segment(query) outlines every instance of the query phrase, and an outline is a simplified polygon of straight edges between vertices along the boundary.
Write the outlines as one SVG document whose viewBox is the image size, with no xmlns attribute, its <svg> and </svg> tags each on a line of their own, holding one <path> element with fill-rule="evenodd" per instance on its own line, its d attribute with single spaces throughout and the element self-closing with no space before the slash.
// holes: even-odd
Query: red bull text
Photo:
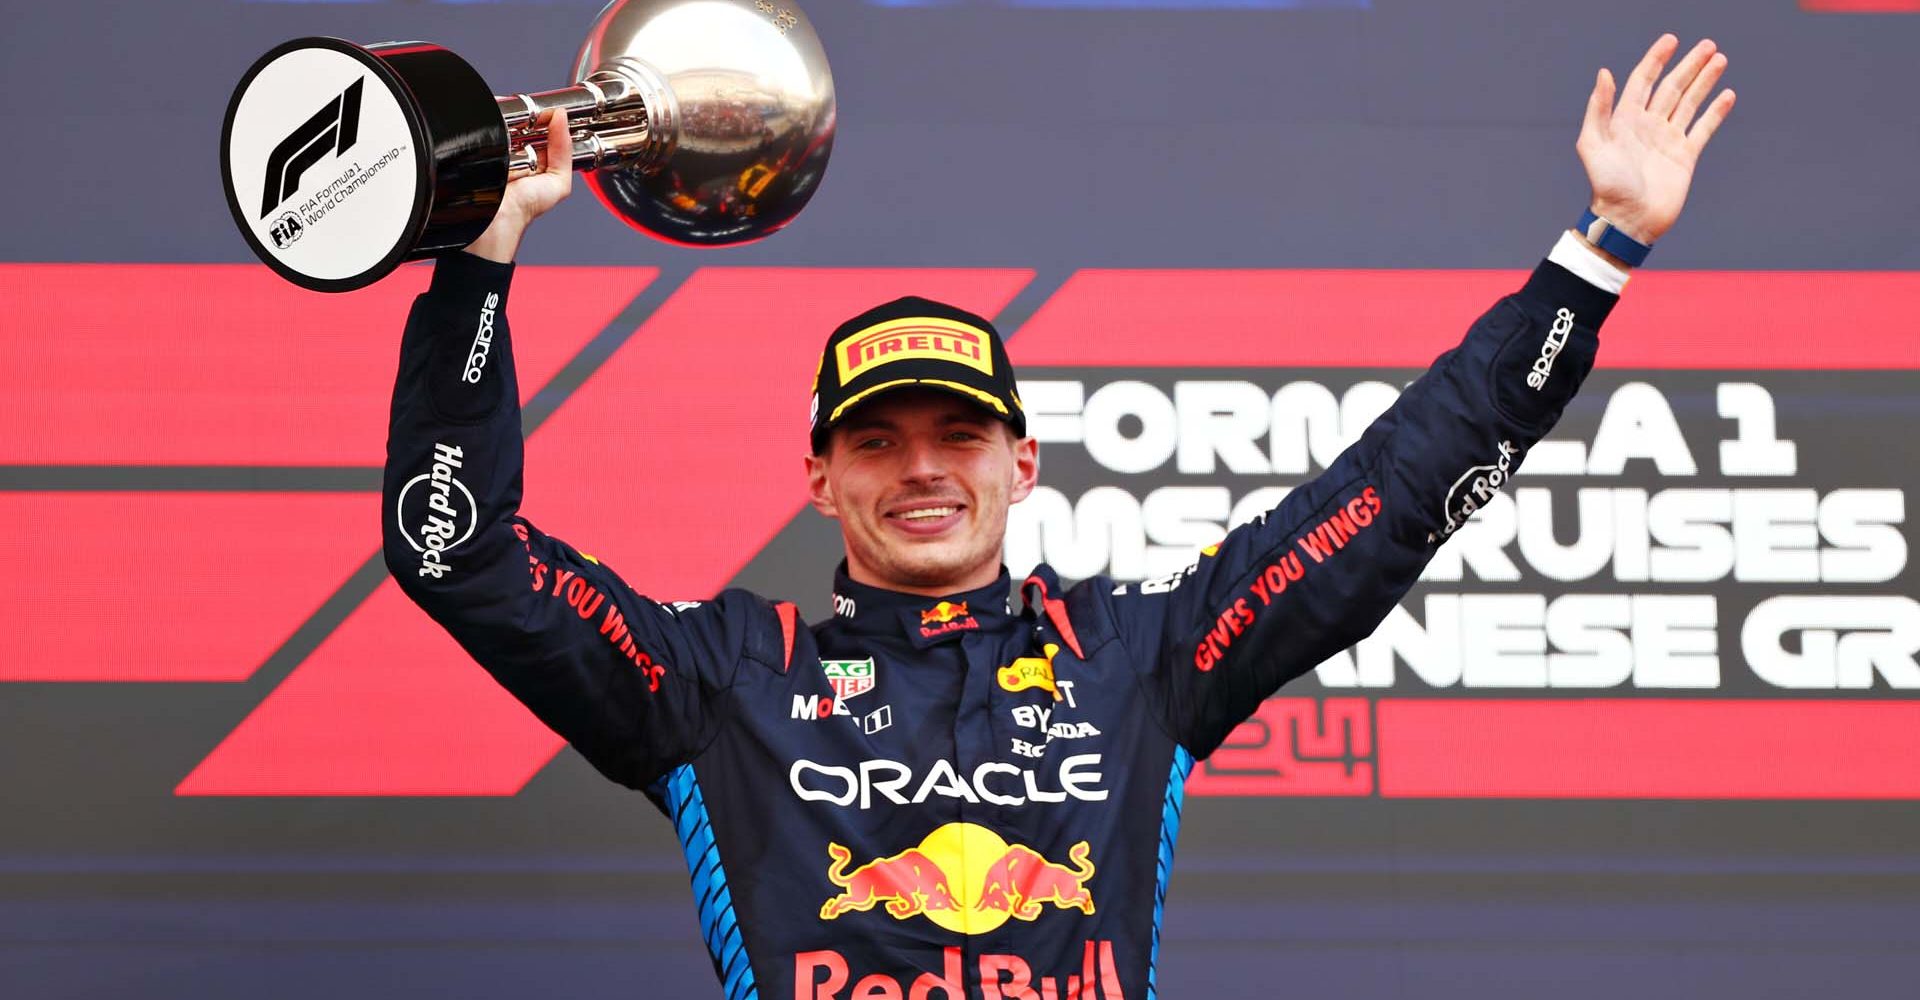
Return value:
<svg viewBox="0 0 1920 1000">
<path fill-rule="evenodd" d="M 931 607 L 920 610 L 920 633 L 928 639 L 959 631 L 977 630 L 980 626 L 978 620 L 971 615 L 967 602 L 951 602 L 942 600 Z"/>
<path fill-rule="evenodd" d="M 1035 975 L 1029 962 L 1021 956 L 1005 954 L 982 954 L 977 957 L 978 984 L 972 991 L 965 985 L 962 948 L 944 947 L 941 971 L 924 971 L 903 986 L 903 978 L 883 973 L 866 974 L 853 983 L 851 992 L 845 992 L 854 975 L 844 955 L 833 949 L 795 953 L 794 1000 L 1030 1000 L 1125 1000 L 1111 940 L 1084 941 L 1079 972 L 1063 975 Z"/>
</svg>

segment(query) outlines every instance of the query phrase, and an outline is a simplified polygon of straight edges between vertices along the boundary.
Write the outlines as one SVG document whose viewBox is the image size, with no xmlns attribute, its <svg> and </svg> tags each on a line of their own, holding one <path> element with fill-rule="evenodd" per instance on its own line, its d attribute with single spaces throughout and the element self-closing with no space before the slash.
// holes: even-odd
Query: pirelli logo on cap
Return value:
<svg viewBox="0 0 1920 1000">
<path fill-rule="evenodd" d="M 840 385 L 844 386 L 865 372 L 894 361 L 914 359 L 953 361 L 969 366 L 988 376 L 993 374 L 989 337 L 984 330 L 954 320 L 936 317 L 915 317 L 889 320 L 864 329 L 842 341 L 835 349 Z"/>
</svg>

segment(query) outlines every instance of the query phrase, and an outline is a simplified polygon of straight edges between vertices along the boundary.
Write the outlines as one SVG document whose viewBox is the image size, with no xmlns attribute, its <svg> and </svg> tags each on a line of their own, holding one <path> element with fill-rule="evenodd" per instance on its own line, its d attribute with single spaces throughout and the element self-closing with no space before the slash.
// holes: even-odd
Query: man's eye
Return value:
<svg viewBox="0 0 1920 1000">
<path fill-rule="evenodd" d="M 949 433 L 949 440 L 960 441 L 966 441 L 977 440 L 979 435 L 972 431 L 964 430 L 955 430 Z"/>
<path fill-rule="evenodd" d="M 872 450 L 886 445 L 886 439 L 877 437 L 862 439 L 857 443 L 856 447 L 865 450 Z"/>
</svg>

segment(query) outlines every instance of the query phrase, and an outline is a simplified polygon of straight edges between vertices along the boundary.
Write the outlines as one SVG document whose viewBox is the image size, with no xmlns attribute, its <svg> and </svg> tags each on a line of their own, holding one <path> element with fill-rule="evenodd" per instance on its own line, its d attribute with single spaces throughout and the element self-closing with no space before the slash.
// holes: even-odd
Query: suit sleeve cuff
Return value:
<svg viewBox="0 0 1920 1000">
<path fill-rule="evenodd" d="M 1548 316 L 1563 308 L 1572 312 L 1580 326 L 1597 331 L 1618 300 L 1618 295 L 1595 284 L 1549 257 L 1538 266 L 1519 293 L 1519 297 L 1543 308 Z"/>
<path fill-rule="evenodd" d="M 497 294 L 500 305 L 504 305 L 515 265 L 488 260 L 466 252 L 455 252 L 437 258 L 428 292 L 433 298 L 450 303 L 461 303 L 483 299 L 489 293 Z"/>
<path fill-rule="evenodd" d="M 1621 293 L 1629 278 L 1628 272 L 1603 258 L 1571 232 L 1563 231 L 1547 259 L 1560 266 L 1596 287 L 1616 296 Z"/>
</svg>

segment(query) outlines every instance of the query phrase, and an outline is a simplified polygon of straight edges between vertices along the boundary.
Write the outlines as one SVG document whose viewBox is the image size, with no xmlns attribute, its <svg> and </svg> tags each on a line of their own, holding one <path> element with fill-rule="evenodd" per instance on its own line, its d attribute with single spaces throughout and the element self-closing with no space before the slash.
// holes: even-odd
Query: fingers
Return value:
<svg viewBox="0 0 1920 1000">
<path fill-rule="evenodd" d="M 1687 144 L 1696 156 L 1702 151 L 1733 108 L 1736 99 L 1734 90 L 1725 90 L 1708 107 L 1706 111 L 1687 134 Z"/>
<path fill-rule="evenodd" d="M 1621 107 L 1637 109 L 1646 109 L 1655 84 L 1662 70 L 1678 46 L 1678 38 L 1669 33 L 1659 37 L 1628 77 L 1621 95 Z"/>
<path fill-rule="evenodd" d="M 1604 140 L 1610 133 L 1610 119 L 1615 93 L 1614 82 L 1610 71 L 1603 67 L 1598 72 L 1595 86 L 1590 95 L 1582 125 L 1581 139 Z"/>
<path fill-rule="evenodd" d="M 1699 74 L 1688 87 L 1669 117 L 1676 124 L 1684 128 L 1693 120 L 1695 114 L 1719 80 L 1728 64 L 1725 54 L 1716 52 L 1706 63 Z"/>
<path fill-rule="evenodd" d="M 1693 84 L 1703 68 L 1715 53 L 1716 47 L 1712 39 L 1703 39 L 1692 48 L 1666 77 L 1652 96 L 1648 110 L 1663 120 L 1672 116 L 1686 89 Z"/>
<path fill-rule="evenodd" d="M 562 185 L 562 197 L 570 190 L 572 175 L 572 162 L 573 156 L 571 136 L 565 107 L 553 110 L 547 125 L 547 140 L 546 159 L 543 172 L 558 177 Z"/>
</svg>

